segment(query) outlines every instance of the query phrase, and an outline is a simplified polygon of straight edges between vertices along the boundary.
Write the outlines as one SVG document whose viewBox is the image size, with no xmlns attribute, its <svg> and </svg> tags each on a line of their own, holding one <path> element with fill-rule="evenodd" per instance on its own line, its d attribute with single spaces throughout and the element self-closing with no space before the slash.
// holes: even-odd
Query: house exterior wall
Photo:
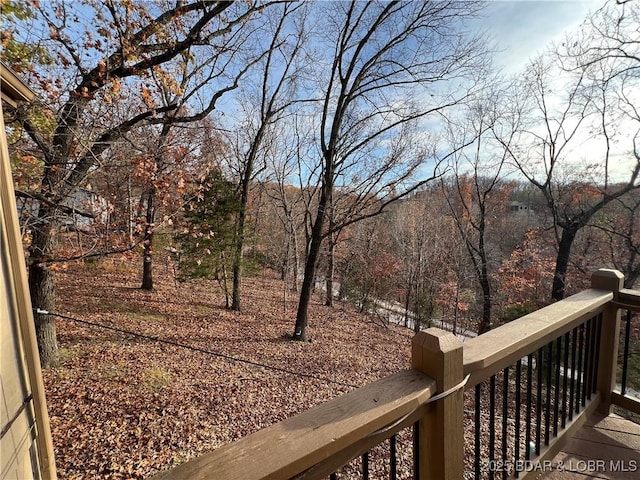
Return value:
<svg viewBox="0 0 640 480">
<path fill-rule="evenodd" d="M 24 359 L 25 354 L 20 335 L 16 307 L 15 289 L 10 283 L 12 275 L 6 258 L 3 258 L 0 279 L 0 335 L 0 399 L 2 407 L 0 414 L 0 424 L 2 429 L 0 463 L 0 471 L 3 479 L 17 479 L 36 478 L 32 462 L 34 434 L 31 427 L 35 422 L 31 404 L 31 394 Z M 8 241 L 5 229 L 2 228 L 0 246 L 3 253 L 8 251 Z"/>
<path fill-rule="evenodd" d="M 56 475 L 51 436 L 36 340 L 22 247 L 3 116 L 0 102 L 0 413 L 0 476 L 3 480 L 36 478 L 55 479 Z M 2 101 L 14 106 L 16 102 L 30 100 L 34 94 L 8 69 L 0 63 Z"/>
</svg>

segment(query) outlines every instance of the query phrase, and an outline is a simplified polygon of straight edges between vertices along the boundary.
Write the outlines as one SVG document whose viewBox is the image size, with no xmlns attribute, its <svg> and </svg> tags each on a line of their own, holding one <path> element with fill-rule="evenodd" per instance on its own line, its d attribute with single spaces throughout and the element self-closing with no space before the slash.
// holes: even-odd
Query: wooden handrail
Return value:
<svg viewBox="0 0 640 480">
<path fill-rule="evenodd" d="M 587 318 L 600 314 L 615 295 L 610 291 L 590 289 L 538 310 L 472 339 L 467 340 L 464 344 L 463 356 L 464 374 L 470 376 L 465 389 L 469 389 L 506 367 L 550 342 L 584 322 Z"/>
<path fill-rule="evenodd" d="M 640 290 L 625 289 L 621 289 L 618 295 L 616 303 L 620 308 L 625 308 L 634 311 L 640 311 Z"/>
<path fill-rule="evenodd" d="M 156 476 L 155 480 L 174 480 L 188 478 L 194 480 L 214 479 L 239 480 L 292 478 L 307 471 L 316 465 L 360 442 L 368 436 L 377 437 L 380 430 L 411 415 L 425 404 L 436 391 L 436 381 L 416 370 L 407 370 L 377 381 L 271 426 L 181 465 L 170 471 Z"/>
</svg>

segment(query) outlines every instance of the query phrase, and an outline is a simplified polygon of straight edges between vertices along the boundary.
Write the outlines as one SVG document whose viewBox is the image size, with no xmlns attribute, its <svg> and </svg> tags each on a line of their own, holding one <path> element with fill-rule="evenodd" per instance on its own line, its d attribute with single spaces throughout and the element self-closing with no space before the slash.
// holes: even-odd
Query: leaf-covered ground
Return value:
<svg viewBox="0 0 640 480">
<path fill-rule="evenodd" d="M 95 327 L 64 319 L 56 319 L 62 362 L 44 373 L 59 478 L 143 478 L 214 449 L 352 389 L 350 387 L 313 378 L 298 376 Z M 163 258 L 156 261 L 154 292 L 140 291 L 139 264 L 113 259 L 71 266 L 57 275 L 57 313 L 134 331 L 224 355 L 312 375 L 351 385 L 362 385 L 410 366 L 410 330 L 395 326 L 385 327 L 342 303 L 333 308 L 323 306 L 318 295 L 310 306 L 309 342 L 291 342 L 284 337 L 293 330 L 297 296 L 285 291 L 275 273 L 267 271 L 245 281 L 241 314 L 224 309 L 224 299 L 216 282 L 175 283 L 171 261 Z"/>
</svg>

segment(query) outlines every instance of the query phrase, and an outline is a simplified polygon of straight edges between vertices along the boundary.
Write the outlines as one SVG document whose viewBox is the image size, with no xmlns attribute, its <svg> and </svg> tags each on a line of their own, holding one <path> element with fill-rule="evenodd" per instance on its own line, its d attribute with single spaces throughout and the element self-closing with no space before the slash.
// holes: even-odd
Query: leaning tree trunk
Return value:
<svg viewBox="0 0 640 480">
<path fill-rule="evenodd" d="M 143 272 L 141 289 L 149 291 L 153 290 L 153 241 L 154 235 L 155 209 L 154 205 L 155 201 L 155 195 L 156 191 L 155 186 L 152 185 L 149 190 L 147 200 L 147 205 L 145 221 L 145 236 L 143 244 Z"/>
<path fill-rule="evenodd" d="M 294 331 L 292 339 L 303 341 L 307 338 L 305 334 L 308 321 L 308 308 L 312 296 L 315 276 L 316 264 L 318 259 L 322 241 L 322 234 L 325 218 L 325 211 L 328 203 L 330 188 L 325 186 L 323 189 L 319 203 L 315 221 L 312 228 L 308 253 L 305 265 L 304 277 L 301 288 Z"/>
<path fill-rule="evenodd" d="M 575 239 L 578 230 L 571 228 L 564 228 L 562 232 L 561 238 L 559 245 L 557 256 L 552 288 L 552 299 L 557 300 L 561 300 L 565 297 L 566 283 L 566 278 L 572 245 Z"/>
<path fill-rule="evenodd" d="M 34 318 L 37 342 L 42 366 L 47 367 L 55 363 L 58 357 L 58 348 L 56 336 L 56 326 L 53 316 L 39 313 L 38 309 L 50 312 L 55 312 L 55 289 L 54 274 L 47 265 L 43 262 L 51 257 L 54 245 L 54 237 L 51 230 L 51 226 L 47 225 L 34 231 L 32 242 L 29 249 L 29 287 L 32 307 L 34 308 Z M 40 218 L 46 218 L 47 212 L 41 214 Z M 41 209 L 50 210 L 42 205 Z"/>
</svg>

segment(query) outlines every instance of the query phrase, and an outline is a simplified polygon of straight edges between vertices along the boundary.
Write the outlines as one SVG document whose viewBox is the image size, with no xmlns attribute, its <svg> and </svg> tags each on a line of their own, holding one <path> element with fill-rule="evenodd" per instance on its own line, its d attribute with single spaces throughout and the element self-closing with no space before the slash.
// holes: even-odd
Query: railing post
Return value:
<svg viewBox="0 0 640 480">
<path fill-rule="evenodd" d="M 610 302 L 603 311 L 599 351 L 597 388 L 600 393 L 601 402 L 598 408 L 599 412 L 607 415 L 613 412 L 612 393 L 615 387 L 617 372 L 617 361 L 621 319 L 618 307 Z M 612 291 L 615 299 L 619 291 L 623 288 L 624 276 L 620 271 L 608 269 L 600 269 L 593 274 L 591 280 L 591 288 L 595 289 Z"/>
<path fill-rule="evenodd" d="M 418 449 L 415 453 L 419 467 L 419 479 L 460 480 L 464 473 L 464 440 L 463 397 L 464 389 L 460 388 L 429 406 L 428 412 L 419 422 L 419 430 Z M 431 328 L 416 334 L 412 341 L 412 366 L 437 381 L 438 392 L 443 392 L 452 388 L 461 383 L 463 379 L 463 344 L 452 334 L 436 328 Z"/>
</svg>

